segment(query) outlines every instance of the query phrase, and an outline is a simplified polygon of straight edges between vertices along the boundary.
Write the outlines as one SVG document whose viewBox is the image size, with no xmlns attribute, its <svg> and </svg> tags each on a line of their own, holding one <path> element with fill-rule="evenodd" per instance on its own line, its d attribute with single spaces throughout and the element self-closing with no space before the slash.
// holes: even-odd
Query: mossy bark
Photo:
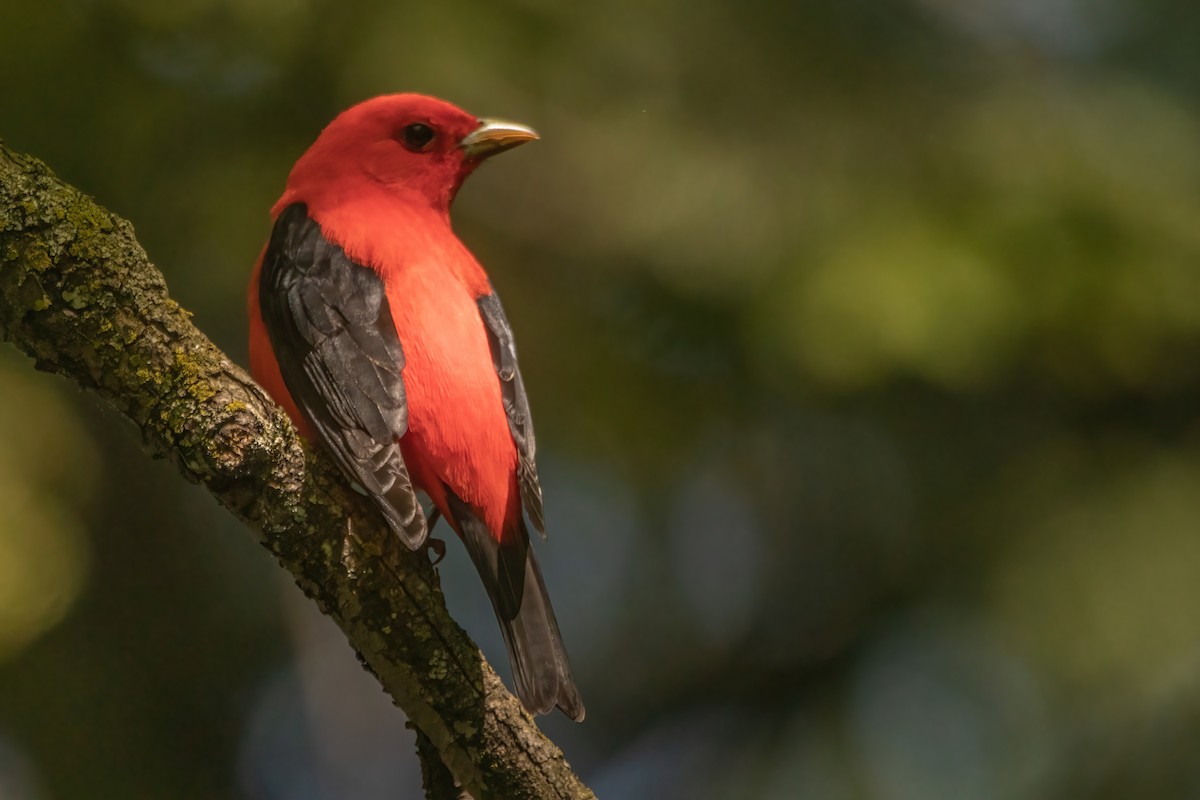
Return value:
<svg viewBox="0 0 1200 800">
<path fill-rule="evenodd" d="M 436 574 L 424 553 L 408 553 L 365 500 L 348 488 L 329 458 L 306 447 L 277 406 L 189 321 L 188 314 L 169 298 L 165 282 L 134 237 L 132 226 L 57 179 L 43 163 L 0 145 L 0 336 L 34 358 L 37 369 L 57 373 L 96 393 L 137 425 L 148 453 L 173 460 L 187 480 L 204 484 L 219 502 L 246 523 L 321 610 L 337 622 L 365 665 L 441 758 L 457 782 L 476 798 L 585 798 L 593 796 L 499 680 L 476 647 L 446 611 Z"/>
</svg>

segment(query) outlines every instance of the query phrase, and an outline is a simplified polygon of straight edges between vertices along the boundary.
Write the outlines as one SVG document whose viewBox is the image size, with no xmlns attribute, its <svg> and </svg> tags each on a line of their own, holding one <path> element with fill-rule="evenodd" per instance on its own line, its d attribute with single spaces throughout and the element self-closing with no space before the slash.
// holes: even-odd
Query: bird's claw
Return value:
<svg viewBox="0 0 1200 800">
<path fill-rule="evenodd" d="M 436 558 L 432 562 L 432 566 L 437 566 L 444 558 L 446 554 L 446 545 L 444 541 L 435 539 L 430 534 L 426 541 L 426 548 L 436 554 Z M 434 507 L 428 515 L 427 522 L 427 530 L 431 534 L 441 516 L 440 510 Z"/>
<path fill-rule="evenodd" d="M 435 554 L 436 558 L 432 559 L 432 565 L 437 566 L 444 558 L 447 551 L 445 541 L 431 537 L 426 540 L 426 546 L 428 550 Z"/>
</svg>

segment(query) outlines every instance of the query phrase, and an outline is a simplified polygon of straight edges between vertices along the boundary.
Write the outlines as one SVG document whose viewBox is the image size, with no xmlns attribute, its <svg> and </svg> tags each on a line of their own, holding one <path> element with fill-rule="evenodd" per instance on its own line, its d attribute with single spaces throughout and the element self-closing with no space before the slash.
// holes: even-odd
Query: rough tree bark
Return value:
<svg viewBox="0 0 1200 800">
<path fill-rule="evenodd" d="M 410 553 L 389 533 L 374 510 L 342 480 L 331 460 L 303 444 L 284 415 L 249 378 L 189 322 L 188 314 L 169 298 L 164 280 L 137 242 L 131 226 L 56 178 L 44 164 L 0 145 L 0 336 L 34 358 L 36 368 L 57 373 L 94 392 L 135 423 L 150 454 L 171 459 L 188 480 L 204 484 L 222 505 L 245 522 L 309 597 L 339 625 L 364 664 L 418 730 L 423 752 L 435 751 L 458 783 L 477 799 L 590 798 L 593 794 L 572 772 L 558 748 L 544 737 L 446 610 L 437 577 L 424 553 Z M 446 794 L 446 775 L 426 760 L 424 772 L 434 778 L 429 795 Z"/>
</svg>

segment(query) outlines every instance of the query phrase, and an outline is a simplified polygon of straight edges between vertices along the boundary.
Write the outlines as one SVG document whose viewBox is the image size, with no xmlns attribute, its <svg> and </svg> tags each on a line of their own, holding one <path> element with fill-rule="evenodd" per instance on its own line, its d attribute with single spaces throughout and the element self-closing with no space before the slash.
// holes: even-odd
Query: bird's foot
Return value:
<svg viewBox="0 0 1200 800">
<path fill-rule="evenodd" d="M 425 545 L 428 551 L 432 552 L 435 556 L 432 561 L 432 566 L 437 566 L 445 557 L 447 550 L 445 541 L 431 537 L 426 540 Z"/>
<path fill-rule="evenodd" d="M 432 537 L 432 532 L 441 516 L 440 510 L 435 506 L 427 516 L 427 527 L 428 537 L 426 540 L 426 546 L 428 550 L 434 553 L 436 557 L 432 562 L 433 567 L 437 565 L 444 559 L 446 553 L 446 545 L 444 541 Z"/>
</svg>

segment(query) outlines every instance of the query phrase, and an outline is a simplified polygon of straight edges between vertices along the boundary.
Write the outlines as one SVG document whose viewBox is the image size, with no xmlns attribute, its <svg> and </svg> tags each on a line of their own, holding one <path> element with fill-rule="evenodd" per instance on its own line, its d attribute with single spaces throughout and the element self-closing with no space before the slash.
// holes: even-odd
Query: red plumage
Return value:
<svg viewBox="0 0 1200 800">
<path fill-rule="evenodd" d="M 518 692 L 530 710 L 543 713 L 557 704 L 570 716 L 582 720 L 583 711 L 528 539 L 523 508 L 540 528 L 541 511 L 528 410 L 520 377 L 502 369 L 501 359 L 516 356 L 503 312 L 487 318 L 484 308 L 500 308 L 485 271 L 452 231 L 448 209 L 463 180 L 484 158 L 537 136 L 521 126 L 480 120 L 444 101 L 418 95 L 392 95 L 367 101 L 337 116 L 296 164 L 272 213 L 276 228 L 253 271 L 248 299 L 251 369 L 256 379 L 285 409 L 305 436 L 330 446 L 355 484 L 369 488 L 378 478 L 381 509 L 405 519 L 409 492 L 401 491 L 409 475 L 466 542 L 495 606 L 512 657 Z M 424 533 L 423 519 L 409 520 L 406 541 L 416 545 Z M 388 447 L 398 440 L 401 459 Z M 391 364 L 379 353 L 394 352 Z"/>
</svg>

